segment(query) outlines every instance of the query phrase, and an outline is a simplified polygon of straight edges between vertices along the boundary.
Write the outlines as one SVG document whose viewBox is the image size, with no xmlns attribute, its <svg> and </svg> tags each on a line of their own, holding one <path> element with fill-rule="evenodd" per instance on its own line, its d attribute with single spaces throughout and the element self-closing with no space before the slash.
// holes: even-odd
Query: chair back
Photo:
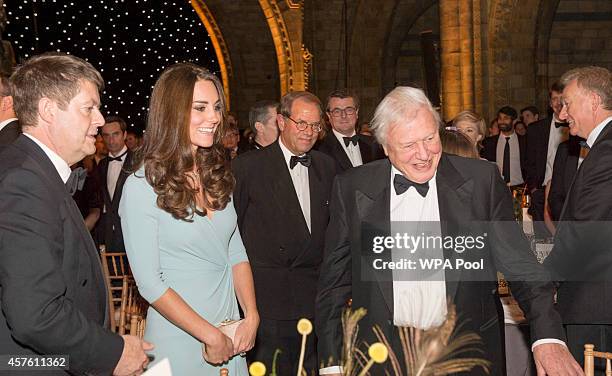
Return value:
<svg viewBox="0 0 612 376">
<path fill-rule="evenodd" d="M 139 336 L 141 339 L 144 334 L 145 320 L 148 307 L 148 303 L 139 293 L 134 279 L 129 276 L 123 276 L 122 287 L 120 313 L 118 327 L 118 333 L 122 335 L 127 333 L 133 335 Z"/>
<path fill-rule="evenodd" d="M 133 279 L 127 260 L 127 256 L 125 252 L 108 252 L 104 246 L 100 246 L 100 253 L 103 272 L 107 289 L 109 304 L 109 309 L 110 327 L 113 332 L 118 332 L 120 324 L 120 317 L 124 280 L 125 275 Z"/>
<path fill-rule="evenodd" d="M 602 358 L 606 360 L 606 367 L 605 376 L 612 376 L 612 367 L 611 363 L 612 359 L 612 353 L 608 352 L 600 352 L 594 351 L 594 344 L 585 344 L 585 349 L 584 354 L 585 358 L 584 365 L 584 371 L 586 376 L 595 376 L 594 361 L 595 358 Z"/>
</svg>

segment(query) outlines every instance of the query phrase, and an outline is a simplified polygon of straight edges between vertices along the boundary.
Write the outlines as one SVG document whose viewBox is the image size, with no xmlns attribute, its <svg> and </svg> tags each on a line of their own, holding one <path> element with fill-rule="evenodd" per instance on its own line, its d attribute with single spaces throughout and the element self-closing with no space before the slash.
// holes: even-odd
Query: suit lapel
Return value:
<svg viewBox="0 0 612 376">
<path fill-rule="evenodd" d="M 340 165 L 343 170 L 347 170 L 353 166 L 349 158 L 340 142 L 337 138 L 333 132 L 328 135 L 329 142 L 331 146 L 334 157 Z"/>
<path fill-rule="evenodd" d="M 371 184 L 365 186 L 363 190 L 359 190 L 355 192 L 355 197 L 358 214 L 361 225 L 361 233 L 373 233 L 379 236 L 390 236 L 390 183 L 391 163 L 387 160 L 383 167 L 377 170 L 376 176 L 372 176 Z M 392 271 L 384 269 L 372 271 L 382 295 L 392 316 L 394 306 L 393 301 L 393 292 Z M 371 265 L 361 265 L 362 262 L 367 262 L 370 258 L 360 254 L 360 268 L 363 270 L 372 270 Z M 391 256 L 390 252 L 384 252 L 379 255 L 383 261 L 391 261 Z"/>
<path fill-rule="evenodd" d="M 453 166 L 446 155 L 442 154 L 436 175 L 436 179 L 439 211 L 440 216 L 442 237 L 449 236 L 455 236 L 467 233 L 468 229 L 465 225 L 470 222 L 471 204 L 474 186 L 472 180 L 465 180 Z M 453 300 L 461 277 L 461 269 L 457 270 L 449 269 L 445 271 L 447 295 Z M 450 259 L 453 265 L 458 254 L 452 249 L 444 249 L 444 253 L 445 259 Z"/>
<path fill-rule="evenodd" d="M 573 191 L 577 181 L 581 179 L 582 170 L 586 165 L 588 169 L 588 162 L 593 153 L 593 151 L 596 147 L 598 142 L 607 137 L 607 134 L 612 131 L 612 121 L 606 125 L 597 138 L 593 144 L 588 154 L 584 159 L 578 168 L 570 185 L 560 216 L 560 221 L 566 221 L 574 219 L 572 218 L 565 218 L 565 213 L 569 203 L 574 195 Z"/>
<path fill-rule="evenodd" d="M 298 224 L 296 229 L 304 239 L 310 239 L 310 234 L 297 195 L 296 191 L 281 148 L 278 142 L 269 147 L 270 153 L 270 162 L 266 180 L 272 181 L 272 194 L 281 211 L 286 213 L 285 218 L 292 222 Z"/>
<path fill-rule="evenodd" d="M 88 233 L 79 210 L 73 199 L 69 194 L 55 167 L 44 152 L 32 141 L 25 136 L 21 135 L 15 144 L 35 160 L 40 167 L 40 171 L 47 181 L 47 186 L 55 191 L 55 195 L 63 198 L 64 204 L 67 208 L 73 225 L 78 231 L 85 246 L 85 254 L 82 254 L 81 250 L 78 245 L 74 245 L 77 252 L 77 257 L 89 257 L 93 258 L 92 262 L 98 265 L 96 271 L 96 275 L 98 286 L 101 286 L 100 292 L 105 298 L 107 293 L 102 272 L 101 263 L 96 251 L 96 249 L 90 234 Z M 105 305 L 105 320 L 108 312 L 108 299 L 104 298 Z"/>
<path fill-rule="evenodd" d="M 372 154 L 373 152 L 371 145 L 369 144 L 360 137 L 359 140 L 359 147 L 363 164 L 365 164 L 373 160 L 374 159 Z"/>
<path fill-rule="evenodd" d="M 124 162 L 118 177 L 113 194 L 112 205 L 113 211 L 117 211 L 120 200 L 123 186 L 129 175 L 130 174 L 126 171 L 130 169 L 131 165 L 132 154 L 128 151 L 126 155 L 126 159 Z"/>
</svg>

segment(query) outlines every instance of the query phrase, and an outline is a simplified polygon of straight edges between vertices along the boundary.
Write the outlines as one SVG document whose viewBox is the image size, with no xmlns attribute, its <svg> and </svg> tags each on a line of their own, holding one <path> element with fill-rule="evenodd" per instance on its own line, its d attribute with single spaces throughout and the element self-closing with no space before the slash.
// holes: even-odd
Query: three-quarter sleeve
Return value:
<svg viewBox="0 0 612 376">
<path fill-rule="evenodd" d="M 235 226 L 229 242 L 229 261 L 232 266 L 236 265 L 242 262 L 249 262 L 248 257 L 240 233 L 237 223 Z M 227 206 L 231 206 L 231 210 L 235 210 L 232 200 Z"/>
<path fill-rule="evenodd" d="M 156 204 L 157 195 L 144 177 L 144 172 L 140 170 L 127 178 L 124 186 L 119 208 L 119 212 L 126 251 L 130 265 L 140 293 L 151 304 L 161 297 L 169 287 L 164 281 L 160 265 L 160 254 L 158 234 L 158 218 L 160 211 Z"/>
</svg>

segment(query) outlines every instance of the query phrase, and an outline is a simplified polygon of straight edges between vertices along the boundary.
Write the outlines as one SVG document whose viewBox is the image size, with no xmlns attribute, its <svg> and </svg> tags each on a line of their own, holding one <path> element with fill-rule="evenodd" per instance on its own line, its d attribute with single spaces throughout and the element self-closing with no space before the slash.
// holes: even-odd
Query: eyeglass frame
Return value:
<svg viewBox="0 0 612 376">
<path fill-rule="evenodd" d="M 327 111 L 328 113 L 334 117 L 341 117 L 343 113 L 346 116 L 352 116 L 356 114 L 358 110 L 357 108 L 352 106 L 349 106 L 342 109 L 338 108 L 331 109 Z M 337 111 L 337 115 L 333 113 Z M 353 113 L 348 113 L 348 111 L 350 111 Z"/>
<path fill-rule="evenodd" d="M 299 131 L 305 131 L 309 125 L 313 131 L 314 132 L 321 132 L 323 128 L 321 120 L 317 123 L 308 123 L 304 121 L 299 122 L 291 118 L 289 115 L 284 114 L 282 115 L 295 123 L 296 127 Z M 317 127 L 318 129 L 314 128 Z"/>
</svg>

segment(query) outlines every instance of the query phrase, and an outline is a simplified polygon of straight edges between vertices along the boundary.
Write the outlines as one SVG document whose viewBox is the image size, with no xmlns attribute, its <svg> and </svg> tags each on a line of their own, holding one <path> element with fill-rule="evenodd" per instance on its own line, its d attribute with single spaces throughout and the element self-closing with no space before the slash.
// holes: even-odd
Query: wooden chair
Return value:
<svg viewBox="0 0 612 376">
<path fill-rule="evenodd" d="M 132 277 L 131 271 L 127 262 L 127 255 L 123 252 L 107 252 L 104 246 L 100 246 L 100 252 L 102 267 L 105 279 L 108 294 L 110 326 L 113 332 L 117 332 L 119 328 L 121 301 L 122 303 L 122 292 L 124 280 L 124 276 Z"/>
<path fill-rule="evenodd" d="M 612 376 L 612 367 L 611 363 L 612 359 L 612 353 L 608 352 L 600 352 L 594 351 L 594 344 L 585 344 L 585 349 L 584 354 L 585 358 L 584 365 L 584 371 L 586 376 L 594 376 L 594 358 L 601 358 L 606 359 L 606 367 L 605 376 Z"/>
<path fill-rule="evenodd" d="M 129 276 L 124 276 L 122 284 L 121 302 L 118 331 L 119 334 L 127 334 L 136 335 L 142 338 L 144 332 L 146 320 L 145 320 L 148 304 L 145 299 L 140 296 L 134 279 Z"/>
</svg>

